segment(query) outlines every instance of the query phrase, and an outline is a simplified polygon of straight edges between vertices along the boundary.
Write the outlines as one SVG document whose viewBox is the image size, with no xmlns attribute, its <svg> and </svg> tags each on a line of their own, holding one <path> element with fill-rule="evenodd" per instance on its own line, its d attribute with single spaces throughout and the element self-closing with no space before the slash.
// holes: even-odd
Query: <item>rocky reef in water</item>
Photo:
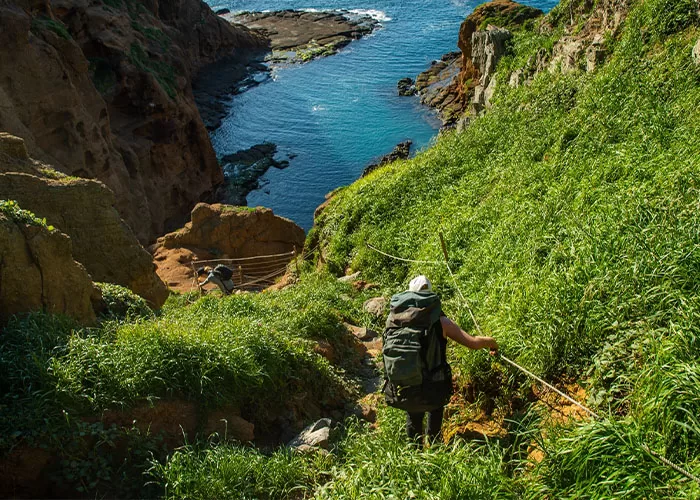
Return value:
<svg viewBox="0 0 700 500">
<path fill-rule="evenodd" d="M 23 138 L 32 157 L 47 163 L 66 175 L 99 180 L 114 192 L 116 208 L 143 244 L 183 224 L 194 204 L 208 197 L 223 180 L 223 174 L 196 106 L 190 84 L 200 69 L 225 57 L 244 61 L 268 47 L 266 38 L 242 26 L 234 26 L 214 14 L 201 0 L 156 1 L 14 0 L 0 4 L 0 129 Z"/>
<path fill-rule="evenodd" d="M 233 22 L 242 24 L 251 29 L 258 30 L 270 39 L 271 52 L 266 59 L 271 62 L 295 63 L 304 62 L 334 54 L 352 41 L 369 34 L 380 25 L 379 21 L 368 15 L 355 14 L 349 11 L 307 11 L 286 10 L 270 12 L 249 12 L 225 16 Z"/>
</svg>

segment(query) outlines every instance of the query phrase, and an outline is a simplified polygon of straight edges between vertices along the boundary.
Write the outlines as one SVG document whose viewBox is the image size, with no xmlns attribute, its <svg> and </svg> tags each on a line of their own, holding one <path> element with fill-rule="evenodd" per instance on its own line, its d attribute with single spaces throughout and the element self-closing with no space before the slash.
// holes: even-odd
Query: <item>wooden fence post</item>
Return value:
<svg viewBox="0 0 700 500">
<path fill-rule="evenodd" d="M 295 264 L 296 272 L 297 276 L 300 276 L 299 266 L 298 259 L 298 254 L 296 245 L 294 245 L 293 254 Z"/>
</svg>

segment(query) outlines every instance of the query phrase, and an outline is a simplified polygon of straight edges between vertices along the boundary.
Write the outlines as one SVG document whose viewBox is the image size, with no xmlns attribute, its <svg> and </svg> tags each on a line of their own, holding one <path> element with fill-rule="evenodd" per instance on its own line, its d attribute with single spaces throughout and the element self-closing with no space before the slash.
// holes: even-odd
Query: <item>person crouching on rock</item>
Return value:
<svg viewBox="0 0 700 500">
<path fill-rule="evenodd" d="M 432 442 L 440 435 L 443 417 L 443 410 L 452 395 L 452 373 L 446 357 L 447 337 L 471 349 L 489 348 L 494 355 L 499 347 L 494 338 L 471 336 L 443 314 L 440 299 L 432 290 L 431 283 L 423 274 L 411 280 L 408 291 L 394 295 L 390 302 L 390 312 L 383 335 L 383 353 L 385 384 L 383 390 L 387 404 L 407 412 L 406 430 L 410 439 L 421 444 L 425 433 Z M 428 414 L 425 432 L 423 425 L 424 414 Z"/>
<path fill-rule="evenodd" d="M 218 287 L 224 295 L 230 295 L 235 286 L 232 280 L 233 272 L 231 269 L 223 265 L 218 265 L 213 269 L 208 266 L 198 269 L 197 273 L 198 277 L 207 274 L 206 280 L 198 284 L 201 293 L 204 292 L 203 286 L 209 283 L 212 283 L 218 286 Z"/>
</svg>

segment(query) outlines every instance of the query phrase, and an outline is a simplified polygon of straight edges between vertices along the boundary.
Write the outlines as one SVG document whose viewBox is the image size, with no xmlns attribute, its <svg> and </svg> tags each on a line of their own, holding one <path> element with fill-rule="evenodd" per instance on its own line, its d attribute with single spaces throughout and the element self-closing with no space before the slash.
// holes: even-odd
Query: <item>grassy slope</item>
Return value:
<svg viewBox="0 0 700 500">
<path fill-rule="evenodd" d="M 359 307 L 365 297 L 326 275 L 309 272 L 300 286 L 282 292 L 222 299 L 204 298 L 191 305 L 183 297 L 172 299 L 160 317 L 144 318 L 139 305 L 123 307 L 130 319 L 113 320 L 94 330 L 81 330 L 59 318 L 38 315 L 14 321 L 0 337 L 0 446 L 5 453 L 13 447 L 48 445 L 62 456 L 54 479 L 99 495 L 117 483 L 119 496 L 165 495 L 172 498 L 281 498 L 285 497 L 366 498 L 697 498 L 700 489 L 638 449 L 641 442 L 700 473 L 700 369 L 698 363 L 700 228 L 697 219 L 700 146 L 700 71 L 689 55 L 699 34 L 691 0 L 640 0 L 632 13 L 607 65 L 593 74 L 540 74 L 530 86 L 512 90 L 502 83 L 493 109 L 461 134 L 447 134 L 414 160 L 393 164 L 341 191 L 324 213 L 317 233 L 335 270 L 351 265 L 395 292 L 416 272 L 427 272 L 445 298 L 445 308 L 466 327 L 470 323 L 442 266 L 407 266 L 381 257 L 364 246 L 365 240 L 398 256 L 440 260 L 438 231 L 444 231 L 458 280 L 485 329 L 497 336 L 505 353 L 550 379 L 575 378 L 588 390 L 590 405 L 612 418 L 605 422 L 573 423 L 541 433 L 537 411 L 513 414 L 510 440 L 479 445 L 458 440 L 423 451 L 405 446 L 401 412 L 381 407 L 376 429 L 350 421 L 336 433 L 331 455 L 300 456 L 198 440 L 165 458 L 159 441 L 134 429 L 105 428 L 78 418 L 109 408 L 131 407 L 150 399 L 179 397 L 209 408 L 235 401 L 259 418 L 294 392 L 310 392 L 329 399 L 345 389 L 342 374 L 312 352 L 310 338 L 337 341 L 342 318 L 367 323 Z M 457 372 L 478 389 L 500 388 L 500 403 L 528 394 L 527 380 L 484 355 L 451 348 Z M 542 45 L 551 48 L 552 37 L 518 33 L 512 56 L 501 61 L 502 80 Z M 533 439 L 546 451 L 544 462 L 534 467 L 524 458 Z M 115 463 L 116 443 L 131 450 L 132 461 Z M 112 290 L 115 308 L 122 299 Z"/>
<path fill-rule="evenodd" d="M 614 51 L 606 66 L 591 74 L 540 73 L 531 85 L 512 90 L 502 83 L 494 107 L 462 133 L 446 134 L 417 158 L 381 169 L 340 192 L 323 215 L 317 235 L 326 247 L 330 264 L 339 270 L 349 265 L 390 286 L 398 287 L 419 271 L 430 275 L 448 301 L 446 308 L 466 326 L 471 325 L 444 267 L 431 265 L 402 265 L 365 248 L 365 241 L 397 256 L 429 260 L 441 260 L 438 232 L 444 233 L 460 287 L 469 298 L 484 328 L 498 338 L 507 354 L 552 380 L 565 374 L 584 381 L 592 406 L 618 417 L 619 425 L 594 424 L 546 441 L 547 458 L 525 482 L 531 495 L 621 497 L 699 494 L 697 487 L 682 490 L 680 478 L 638 452 L 634 444 L 644 439 L 655 449 L 697 471 L 700 466 L 700 368 L 698 364 L 700 241 L 700 221 L 697 216 L 700 175 L 700 69 L 692 62 L 691 50 L 699 35 L 694 1 L 648 0 L 636 2 L 619 40 L 608 40 Z M 484 382 L 507 370 L 502 366 L 488 367 L 482 358 L 460 351 L 457 365 L 465 377 Z M 537 49 L 538 37 L 524 33 L 516 38 L 515 54 L 501 63 L 501 68 L 515 68 Z M 518 375 L 509 379 L 508 391 L 525 381 Z"/>
<path fill-rule="evenodd" d="M 0 338 L 0 457 L 16 448 L 49 447 L 61 460 L 53 474 L 59 484 L 71 485 L 81 491 L 107 491 L 122 497 L 163 493 L 156 484 L 144 489 L 143 471 L 150 467 L 145 453 L 164 458 L 159 436 L 147 436 L 135 429 L 108 428 L 88 417 L 110 409 L 125 409 L 161 399 L 194 401 L 201 410 L 236 405 L 246 418 L 261 425 L 296 401 L 312 395 L 316 404 L 338 406 L 354 389 L 339 371 L 313 350 L 317 340 L 325 339 L 343 354 L 343 319 L 366 324 L 369 320 L 360 308 L 367 296 L 325 274 L 308 274 L 297 287 L 277 292 L 226 297 L 207 296 L 191 304 L 186 296 L 172 297 L 157 317 L 145 312 L 141 299 L 114 285 L 102 286 L 114 318 L 93 329 L 80 329 L 67 319 L 39 314 L 12 320 Z M 123 447 L 139 452 L 123 462 Z M 206 443 L 206 436 L 189 436 L 190 443 Z M 59 495 L 73 496 L 76 491 L 69 488 Z M 120 314 L 131 315 L 124 319 L 113 319 Z"/>
</svg>

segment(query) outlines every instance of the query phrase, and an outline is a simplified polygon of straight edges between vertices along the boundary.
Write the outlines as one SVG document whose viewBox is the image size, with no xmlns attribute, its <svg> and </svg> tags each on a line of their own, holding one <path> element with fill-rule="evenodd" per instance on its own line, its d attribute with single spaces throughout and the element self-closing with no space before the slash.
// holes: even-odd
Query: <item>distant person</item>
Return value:
<svg viewBox="0 0 700 500">
<path fill-rule="evenodd" d="M 383 336 L 384 341 L 383 352 L 385 379 L 384 393 L 387 404 L 407 412 L 406 430 L 409 438 L 421 444 L 425 433 L 434 442 L 441 432 L 444 407 L 452 395 L 452 373 L 446 357 L 447 337 L 471 349 L 489 348 L 493 356 L 498 350 L 498 343 L 491 337 L 475 337 L 465 332 L 455 323 L 442 313 L 440 298 L 432 290 L 431 282 L 425 276 L 421 275 L 410 281 L 409 290 L 395 295 L 391 298 L 390 311 Z M 428 413 L 425 431 L 423 425 L 424 413 Z"/>
<path fill-rule="evenodd" d="M 233 274 L 233 270 L 223 265 L 218 265 L 213 269 L 209 266 L 201 268 L 197 271 L 198 277 L 207 274 L 206 280 L 198 284 L 200 291 L 203 291 L 203 286 L 209 283 L 217 285 L 224 295 L 229 295 L 234 290 L 235 286 L 232 280 Z"/>
</svg>

